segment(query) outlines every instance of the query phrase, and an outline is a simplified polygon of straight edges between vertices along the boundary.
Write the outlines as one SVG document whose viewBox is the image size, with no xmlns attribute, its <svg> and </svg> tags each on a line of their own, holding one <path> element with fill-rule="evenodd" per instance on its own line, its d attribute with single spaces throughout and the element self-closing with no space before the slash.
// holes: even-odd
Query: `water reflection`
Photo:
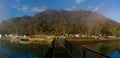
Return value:
<svg viewBox="0 0 120 58">
<path fill-rule="evenodd" d="M 41 44 L 43 45 L 39 44 L 22 44 L 8 41 L 4 40 L 0 40 L 0 58 L 43 58 L 43 57 L 47 50 L 48 49 L 48 45 L 47 45 Z"/>
<path fill-rule="evenodd" d="M 102 43 L 97 44 L 93 44 L 85 45 L 85 47 L 86 47 L 97 52 L 107 55 L 113 58 L 120 58 L 120 44 L 119 46 L 120 42 L 120 41 L 113 41 L 115 42 Z"/>
</svg>

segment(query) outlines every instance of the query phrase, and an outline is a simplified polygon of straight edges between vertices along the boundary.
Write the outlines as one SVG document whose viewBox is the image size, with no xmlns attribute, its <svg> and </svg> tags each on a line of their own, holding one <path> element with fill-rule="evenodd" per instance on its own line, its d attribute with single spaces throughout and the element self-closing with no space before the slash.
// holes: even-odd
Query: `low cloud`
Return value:
<svg viewBox="0 0 120 58">
<path fill-rule="evenodd" d="M 17 7 L 12 7 L 15 8 L 20 11 L 25 12 L 42 12 L 48 9 L 46 8 L 48 7 L 32 7 L 25 5 Z"/>
<path fill-rule="evenodd" d="M 99 7 L 95 7 L 94 11 L 98 11 L 99 9 Z"/>
<path fill-rule="evenodd" d="M 74 9 L 71 8 L 67 8 L 63 10 L 71 11 Z"/>
<path fill-rule="evenodd" d="M 71 8 L 66 8 L 63 10 L 72 11 L 76 9 L 76 6 L 72 6 Z"/>
<path fill-rule="evenodd" d="M 35 7 L 31 8 L 33 12 L 42 12 L 48 9 L 46 8 L 48 7 L 40 7 L 42 8 L 38 7 Z"/>
</svg>

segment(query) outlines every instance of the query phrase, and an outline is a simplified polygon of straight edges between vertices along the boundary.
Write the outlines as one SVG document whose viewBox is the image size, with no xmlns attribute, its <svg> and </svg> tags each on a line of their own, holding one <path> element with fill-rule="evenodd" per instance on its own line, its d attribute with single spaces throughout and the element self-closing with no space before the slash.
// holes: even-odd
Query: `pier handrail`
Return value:
<svg viewBox="0 0 120 58">
<path fill-rule="evenodd" d="M 45 55 L 44 58 L 52 58 L 54 48 L 55 42 L 55 38 L 54 38 L 48 49 L 48 50 Z"/>
<path fill-rule="evenodd" d="M 65 45 L 68 50 L 69 50 L 73 57 L 74 58 L 110 58 L 110 57 L 105 55 L 98 52 L 96 52 L 85 47 L 76 45 L 71 43 L 66 40 L 65 41 Z M 77 54 L 79 55 L 74 55 Z M 89 57 L 90 56 L 92 57 Z"/>
</svg>

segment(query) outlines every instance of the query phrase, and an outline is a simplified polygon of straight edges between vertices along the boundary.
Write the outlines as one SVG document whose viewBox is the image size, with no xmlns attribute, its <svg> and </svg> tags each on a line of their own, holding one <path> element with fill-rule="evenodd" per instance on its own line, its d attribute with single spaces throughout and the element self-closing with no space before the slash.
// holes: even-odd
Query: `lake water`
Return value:
<svg viewBox="0 0 120 58">
<path fill-rule="evenodd" d="M 4 40 L 0 40 L 0 58 L 44 58 L 44 56 L 47 51 L 49 46 L 48 45 L 40 44 L 22 44 L 14 42 L 12 42 Z"/>
<path fill-rule="evenodd" d="M 112 42 L 103 43 L 95 44 L 89 44 L 84 46 L 88 48 L 90 49 L 103 54 L 108 56 L 112 58 L 120 58 L 120 41 L 114 41 Z"/>
</svg>

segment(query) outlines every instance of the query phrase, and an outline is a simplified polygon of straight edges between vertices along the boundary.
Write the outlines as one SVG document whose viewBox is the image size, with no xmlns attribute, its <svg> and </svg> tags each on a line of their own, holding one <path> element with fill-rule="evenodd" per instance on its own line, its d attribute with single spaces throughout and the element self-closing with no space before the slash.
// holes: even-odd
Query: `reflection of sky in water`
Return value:
<svg viewBox="0 0 120 58">
<path fill-rule="evenodd" d="M 24 54 L 16 52 L 11 51 L 4 48 L 1 48 L 0 46 L 0 58 L 35 58 L 35 56 L 31 53 Z"/>
<path fill-rule="evenodd" d="M 44 44 L 27 44 L 13 43 L 15 42 L 11 43 L 10 41 L 3 40 L 0 40 L 0 58 L 44 58 L 44 56 L 47 51 L 49 46 Z"/>
<path fill-rule="evenodd" d="M 114 53 L 110 53 L 110 55 L 109 56 L 113 58 L 120 58 L 120 53 L 118 51 L 114 51 Z"/>
</svg>

